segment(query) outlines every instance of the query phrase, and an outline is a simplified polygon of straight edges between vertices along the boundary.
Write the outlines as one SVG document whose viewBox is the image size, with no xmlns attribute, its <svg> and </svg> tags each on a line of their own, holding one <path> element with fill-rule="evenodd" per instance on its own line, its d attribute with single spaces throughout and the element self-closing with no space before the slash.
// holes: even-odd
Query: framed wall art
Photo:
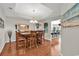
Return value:
<svg viewBox="0 0 79 59">
<path fill-rule="evenodd" d="M 0 28 L 4 28 L 4 21 L 1 17 L 0 20 Z"/>
</svg>

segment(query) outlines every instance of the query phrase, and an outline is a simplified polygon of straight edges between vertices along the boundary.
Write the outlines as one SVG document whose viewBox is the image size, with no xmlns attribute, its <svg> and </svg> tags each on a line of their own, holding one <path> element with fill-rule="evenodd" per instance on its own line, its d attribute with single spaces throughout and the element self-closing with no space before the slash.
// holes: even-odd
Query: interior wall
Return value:
<svg viewBox="0 0 79 59">
<path fill-rule="evenodd" d="M 5 20 L 6 22 L 5 18 L 6 19 L 3 12 L 1 6 L 0 9 L 0 19 L 1 17 L 4 21 L 4 28 L 0 28 L 0 54 L 4 46 L 6 41 L 5 38 Z"/>
<path fill-rule="evenodd" d="M 79 27 L 73 27 L 69 28 L 62 28 L 62 32 L 61 41 L 61 50 L 63 55 L 68 56 L 79 55 L 79 46 L 78 48 L 79 42 Z"/>
<path fill-rule="evenodd" d="M 77 26 L 78 27 L 73 27 L 63 28 L 62 26 L 62 29 L 61 34 L 62 32 L 61 39 L 61 48 L 62 54 L 68 56 L 79 55 L 79 46 L 78 48 L 79 42 L 79 27 Z M 79 24 L 78 21 L 79 23 L 79 21 L 76 20 L 79 20 L 79 16 L 77 16 L 78 14 L 76 13 L 79 13 L 79 7 L 78 9 L 79 5 L 79 4 L 75 4 L 73 8 L 72 8 L 67 12 L 64 14 L 64 19 L 61 21 L 65 21 L 68 23 L 63 23 L 63 25 L 68 26 L 72 25 L 72 26 L 76 24 L 76 23 Z M 70 20 L 69 24 L 68 21 L 65 20 Z"/>
<path fill-rule="evenodd" d="M 10 31 L 11 29 L 12 33 L 11 41 L 16 41 L 16 35 L 15 30 L 16 32 L 15 28 L 15 24 L 27 24 L 28 26 L 29 22 L 26 21 L 18 18 L 7 18 L 6 27 L 6 40 L 8 43 L 9 39 L 8 34 L 7 33 L 9 29 Z"/>
</svg>

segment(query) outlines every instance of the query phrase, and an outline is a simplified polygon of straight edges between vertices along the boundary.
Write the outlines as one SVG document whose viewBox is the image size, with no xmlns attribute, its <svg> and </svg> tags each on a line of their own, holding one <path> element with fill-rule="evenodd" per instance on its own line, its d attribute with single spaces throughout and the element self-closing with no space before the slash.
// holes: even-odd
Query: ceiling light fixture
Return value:
<svg viewBox="0 0 79 59">
<path fill-rule="evenodd" d="M 30 20 L 30 23 L 38 23 L 37 19 L 36 21 L 34 16 L 32 20 Z M 31 11 L 34 13 L 37 11 L 34 9 Z"/>
<path fill-rule="evenodd" d="M 14 8 L 11 7 L 7 7 L 11 10 Z"/>
<path fill-rule="evenodd" d="M 38 23 L 37 19 L 36 21 L 34 16 L 32 20 L 30 20 L 30 23 Z"/>
</svg>

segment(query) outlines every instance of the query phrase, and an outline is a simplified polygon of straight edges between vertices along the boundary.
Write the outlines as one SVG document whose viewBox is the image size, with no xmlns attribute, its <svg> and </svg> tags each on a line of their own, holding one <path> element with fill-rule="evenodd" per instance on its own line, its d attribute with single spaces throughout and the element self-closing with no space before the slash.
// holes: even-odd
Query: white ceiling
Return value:
<svg viewBox="0 0 79 59">
<path fill-rule="evenodd" d="M 6 17 L 18 18 L 16 17 L 27 19 L 33 19 L 34 16 L 36 18 L 34 19 L 40 20 L 44 19 L 48 17 L 54 17 L 63 15 L 68 9 L 72 7 L 75 3 L 0 3 L 0 7 L 2 7 Z M 35 11 L 35 12 L 32 11 L 36 10 Z"/>
<path fill-rule="evenodd" d="M 20 14 L 18 15 L 22 15 L 21 16 L 29 19 L 33 19 L 34 16 L 35 18 L 36 19 L 43 19 L 48 16 L 52 13 L 52 10 L 45 6 L 41 4 L 37 4 L 29 3 L 30 4 L 26 3 L 28 4 L 22 3 L 20 4 L 16 4 L 15 11 L 16 12 Z M 32 11 L 35 10 L 35 12 Z"/>
</svg>

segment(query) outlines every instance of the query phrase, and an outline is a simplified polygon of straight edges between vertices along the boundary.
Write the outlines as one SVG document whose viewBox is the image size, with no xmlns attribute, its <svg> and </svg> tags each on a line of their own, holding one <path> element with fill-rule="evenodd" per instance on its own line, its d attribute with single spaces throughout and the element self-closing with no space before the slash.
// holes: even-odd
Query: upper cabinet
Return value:
<svg viewBox="0 0 79 59">
<path fill-rule="evenodd" d="M 76 4 L 63 15 L 62 18 L 64 21 L 76 16 L 79 15 L 79 3 Z"/>
</svg>

